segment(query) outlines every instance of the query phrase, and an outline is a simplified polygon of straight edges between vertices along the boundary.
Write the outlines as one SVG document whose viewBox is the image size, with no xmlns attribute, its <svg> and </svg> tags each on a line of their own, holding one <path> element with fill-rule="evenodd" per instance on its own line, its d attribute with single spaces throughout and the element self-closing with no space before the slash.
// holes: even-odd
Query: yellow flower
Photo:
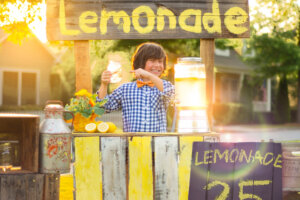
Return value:
<svg viewBox="0 0 300 200">
<path fill-rule="evenodd" d="M 93 94 L 89 93 L 86 89 L 82 89 L 75 93 L 75 96 L 85 96 L 90 98 L 92 95 Z"/>
</svg>

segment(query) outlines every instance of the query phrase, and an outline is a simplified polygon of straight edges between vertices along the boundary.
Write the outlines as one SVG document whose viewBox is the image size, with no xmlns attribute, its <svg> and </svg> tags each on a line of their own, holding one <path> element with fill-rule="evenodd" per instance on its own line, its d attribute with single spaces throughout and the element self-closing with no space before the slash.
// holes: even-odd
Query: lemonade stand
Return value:
<svg viewBox="0 0 300 200">
<path fill-rule="evenodd" d="M 144 200 L 149 199 L 168 199 L 172 200 L 181 199 L 196 199 L 189 191 L 196 185 L 191 182 L 192 169 L 201 163 L 206 165 L 214 164 L 210 153 L 214 152 L 225 159 L 225 163 L 216 165 L 217 171 L 223 166 L 232 166 L 225 158 L 232 159 L 234 163 L 238 157 L 226 157 L 226 152 L 246 152 L 244 149 L 239 150 L 212 150 L 214 142 L 218 141 L 218 135 L 210 132 L 212 125 L 212 102 L 214 59 L 214 38 L 243 38 L 250 37 L 248 1 L 244 0 L 229 0 L 224 1 L 212 0 L 183 2 L 179 1 L 145 1 L 141 2 L 133 1 L 126 2 L 102 1 L 86 1 L 52 0 L 47 2 L 47 34 L 48 40 L 74 40 L 76 67 L 76 89 L 78 98 L 72 100 L 66 109 L 77 112 L 78 120 L 75 116 L 75 130 L 73 134 L 73 192 L 71 196 L 79 200 L 86 199 L 103 199 L 107 200 L 116 199 Z M 89 58 L 89 40 L 96 39 L 172 39 L 186 38 L 200 38 L 200 56 L 203 60 L 205 68 L 205 79 L 198 77 L 200 81 L 205 81 L 206 105 L 208 126 L 205 132 L 200 133 L 196 131 L 185 133 L 121 133 L 110 123 L 94 121 L 96 115 L 102 115 L 101 106 L 94 103 Z M 204 191 L 205 199 L 226 199 L 228 195 L 233 196 L 232 185 L 216 180 L 195 190 Z M 247 197 L 243 187 L 259 185 L 259 189 L 264 184 L 269 186 L 270 181 L 265 182 L 244 183 L 239 187 L 241 199 Z M 248 153 L 259 146 L 247 145 L 247 153 Z M 203 162 L 194 157 L 203 151 Z M 79 111 L 78 107 L 84 101 L 86 106 L 84 110 Z M 203 170 L 206 177 L 209 170 Z M 268 194 L 276 190 L 269 189 Z M 277 148 L 270 147 L 270 152 Z M 188 91 L 198 93 L 204 91 Z M 277 156 L 276 151 L 272 157 Z M 218 190 L 215 186 L 221 186 Z M 224 157 L 221 152 L 225 152 Z"/>
</svg>

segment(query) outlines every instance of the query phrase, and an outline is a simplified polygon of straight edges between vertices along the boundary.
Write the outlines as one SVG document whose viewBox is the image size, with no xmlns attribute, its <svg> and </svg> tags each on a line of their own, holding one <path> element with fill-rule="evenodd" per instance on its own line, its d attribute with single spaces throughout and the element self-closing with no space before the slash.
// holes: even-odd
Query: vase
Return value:
<svg viewBox="0 0 300 200">
<path fill-rule="evenodd" d="M 87 118 L 82 115 L 83 114 L 77 113 L 74 115 L 74 119 L 73 123 L 74 127 L 74 132 L 85 132 L 85 128 L 86 124 L 93 122 L 95 122 L 95 119 L 97 115 L 93 113 L 90 117 Z"/>
</svg>

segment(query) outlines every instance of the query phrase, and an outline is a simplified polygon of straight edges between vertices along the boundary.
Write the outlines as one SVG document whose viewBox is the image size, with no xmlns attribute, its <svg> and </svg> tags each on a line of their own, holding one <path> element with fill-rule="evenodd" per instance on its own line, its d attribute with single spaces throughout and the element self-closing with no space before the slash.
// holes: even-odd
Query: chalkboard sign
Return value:
<svg viewBox="0 0 300 200">
<path fill-rule="evenodd" d="M 163 0 L 161 1 L 155 0 L 58 0 L 47 0 L 47 34 L 48 40 L 80 40 L 103 39 L 149 39 L 194 38 L 242 38 L 249 37 L 250 33 L 249 28 L 249 9 L 247 0 Z"/>
<path fill-rule="evenodd" d="M 193 145 L 191 170 L 189 194 L 188 199 L 191 200 L 201 199 L 214 200 L 241 200 L 245 199 L 282 200 L 282 166 L 281 143 L 218 143 L 194 142 Z"/>
</svg>

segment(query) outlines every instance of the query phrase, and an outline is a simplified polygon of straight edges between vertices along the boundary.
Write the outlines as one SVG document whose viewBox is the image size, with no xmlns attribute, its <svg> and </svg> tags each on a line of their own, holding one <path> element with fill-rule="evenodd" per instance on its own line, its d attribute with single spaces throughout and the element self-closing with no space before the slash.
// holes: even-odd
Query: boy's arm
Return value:
<svg viewBox="0 0 300 200">
<path fill-rule="evenodd" d="M 155 86 L 162 92 L 163 92 L 164 86 L 163 88 L 163 83 L 162 79 L 161 79 L 158 77 L 150 73 L 151 74 L 149 78 L 150 82 L 151 80 Z"/>
<path fill-rule="evenodd" d="M 107 94 L 108 85 L 102 84 L 101 85 L 98 91 L 98 98 L 102 100 L 103 98 L 104 100 L 104 98 Z"/>
<path fill-rule="evenodd" d="M 101 84 L 99 89 L 98 92 L 98 98 L 102 100 L 107 94 L 108 84 L 109 86 L 110 80 L 112 75 L 110 71 L 104 71 L 102 74 L 101 80 Z"/>
<path fill-rule="evenodd" d="M 132 70 L 129 72 L 135 73 L 136 78 L 138 79 L 140 78 L 144 80 L 145 81 L 152 81 L 155 87 L 157 87 L 162 93 L 164 88 L 163 86 L 163 82 L 162 79 L 161 79 L 157 76 L 143 69 L 140 68 L 136 70 Z"/>
</svg>

